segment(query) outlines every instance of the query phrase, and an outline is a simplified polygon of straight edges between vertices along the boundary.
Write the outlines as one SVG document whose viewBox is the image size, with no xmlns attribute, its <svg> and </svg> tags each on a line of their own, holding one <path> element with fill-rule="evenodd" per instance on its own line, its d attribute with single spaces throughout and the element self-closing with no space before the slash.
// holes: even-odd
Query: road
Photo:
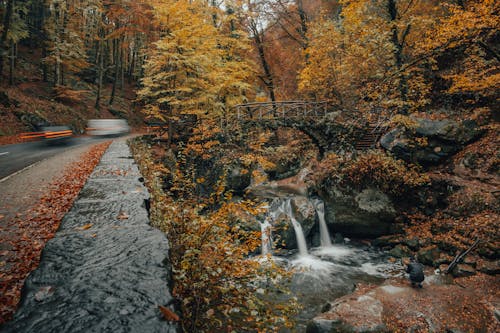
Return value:
<svg viewBox="0 0 500 333">
<path fill-rule="evenodd" d="M 16 144 L 0 146 L 0 183 L 13 174 L 35 163 L 48 158 L 75 148 L 103 141 L 104 140 L 91 137 L 72 137 L 67 142 L 60 144 L 52 144 L 50 145 L 45 142 L 41 141 Z"/>
</svg>

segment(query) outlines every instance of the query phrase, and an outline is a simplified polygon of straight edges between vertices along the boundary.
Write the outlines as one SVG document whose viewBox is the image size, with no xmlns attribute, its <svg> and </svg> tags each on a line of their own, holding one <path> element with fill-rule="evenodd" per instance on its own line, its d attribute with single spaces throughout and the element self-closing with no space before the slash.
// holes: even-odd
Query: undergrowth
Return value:
<svg viewBox="0 0 500 333">
<path fill-rule="evenodd" d="M 171 245 L 170 256 L 173 272 L 173 295 L 178 301 L 181 314 L 181 325 L 184 332 L 215 332 L 225 329 L 229 332 L 270 332 L 293 326 L 293 319 L 299 308 L 297 301 L 283 286 L 291 274 L 283 268 L 278 266 L 269 258 L 263 263 L 249 257 L 260 245 L 261 233 L 243 230 L 236 221 L 241 218 L 241 211 L 253 216 L 263 213 L 258 203 L 247 201 L 235 201 L 222 180 L 218 181 L 210 197 L 203 199 L 195 195 L 196 183 L 193 166 L 189 165 L 182 149 L 178 153 L 173 162 L 168 167 L 155 161 L 148 144 L 136 139 L 131 145 L 134 156 L 139 165 L 151 195 L 151 208 L 150 215 L 152 223 L 166 233 Z M 176 195 L 164 193 L 161 178 L 167 174 L 172 182 L 169 192 Z M 277 301 L 278 296 L 284 301 Z"/>
</svg>

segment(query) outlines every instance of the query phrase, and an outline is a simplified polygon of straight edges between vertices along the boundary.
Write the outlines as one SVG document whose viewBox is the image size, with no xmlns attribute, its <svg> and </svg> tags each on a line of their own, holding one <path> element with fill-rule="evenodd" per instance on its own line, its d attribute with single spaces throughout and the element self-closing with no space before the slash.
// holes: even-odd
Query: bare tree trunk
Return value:
<svg viewBox="0 0 500 333">
<path fill-rule="evenodd" d="M 271 71 L 270 66 L 266 58 L 264 43 L 264 38 L 263 33 L 260 32 L 256 24 L 252 24 L 251 27 L 252 32 L 254 41 L 256 44 L 261 64 L 264 71 L 264 77 L 260 79 L 262 79 L 269 93 L 272 102 L 276 101 L 274 86 L 273 76 Z"/>
<path fill-rule="evenodd" d="M 11 53 L 10 56 L 9 81 L 9 85 L 13 85 L 14 84 L 14 80 L 13 78 L 16 59 L 16 45 L 11 39 L 10 48 Z"/>
<path fill-rule="evenodd" d="M 2 34 L 0 37 L 0 81 L 2 77 L 4 62 L 4 58 L 7 54 L 6 50 L 8 49 L 7 41 L 8 33 L 10 29 L 11 20 L 13 12 L 14 0 L 7 0 L 7 3 L 3 23 L 3 29 Z"/>
<path fill-rule="evenodd" d="M 44 59 L 46 58 L 47 54 L 46 46 L 44 45 L 42 48 L 42 59 L 41 65 L 42 69 L 43 82 L 48 82 L 48 71 L 47 64 L 42 60 Z"/>
<path fill-rule="evenodd" d="M 302 46 L 304 50 L 306 49 L 308 45 L 307 38 L 307 16 L 303 6 L 303 1 L 301 0 L 297 0 L 296 3 L 299 16 L 300 20 L 300 33 L 302 40 Z"/>
<path fill-rule="evenodd" d="M 395 47 L 394 56 L 395 65 L 397 71 L 400 71 L 403 65 L 403 53 L 404 39 L 409 32 L 410 26 L 408 25 L 402 36 L 401 42 L 398 37 L 399 33 L 396 23 L 398 12 L 396 2 L 395 0 L 388 0 L 387 7 L 391 23 L 392 23 L 392 34 L 391 41 Z M 409 108 L 407 104 L 408 98 L 408 84 L 406 75 L 403 73 L 401 73 L 399 79 L 399 92 L 401 100 L 403 104 L 400 114 L 407 114 Z"/>
<path fill-rule="evenodd" d="M 95 108 L 100 111 L 100 103 L 102 88 L 104 72 L 104 54 L 103 45 L 102 41 L 99 41 L 98 49 L 97 54 L 98 58 L 97 77 L 97 92 L 96 97 Z"/>
<path fill-rule="evenodd" d="M 119 54 L 120 56 L 118 49 L 119 41 L 120 40 L 117 39 L 113 40 L 113 47 L 114 61 L 113 59 L 114 67 L 114 78 L 112 86 L 112 89 L 109 102 L 109 105 L 112 105 L 114 101 L 116 90 L 117 82 L 119 78 Z"/>
</svg>

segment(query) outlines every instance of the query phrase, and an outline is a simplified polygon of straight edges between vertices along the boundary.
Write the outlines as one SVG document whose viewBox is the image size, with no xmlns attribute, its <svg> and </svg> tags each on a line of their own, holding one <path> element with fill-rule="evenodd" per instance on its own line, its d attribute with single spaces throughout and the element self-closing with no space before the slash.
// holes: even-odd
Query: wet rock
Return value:
<svg viewBox="0 0 500 333">
<path fill-rule="evenodd" d="M 425 165 L 438 163 L 447 158 L 461 149 L 463 145 L 477 138 L 481 133 L 477 125 L 471 121 L 464 121 L 460 123 L 448 120 L 432 120 L 413 118 L 416 122 L 416 127 L 411 130 L 400 128 L 396 128 L 382 137 L 380 142 L 383 147 L 402 159 L 412 162 L 416 162 Z"/>
<path fill-rule="evenodd" d="M 312 236 L 311 232 L 316 222 L 316 212 L 313 204 L 306 197 L 299 196 L 291 198 L 291 204 L 293 215 L 297 221 L 301 224 L 305 238 L 309 238 Z M 298 247 L 294 228 L 291 223 L 291 219 L 284 213 L 279 213 L 274 223 L 274 233 L 281 240 L 281 244 L 284 248 L 291 249 L 295 249 Z"/>
<path fill-rule="evenodd" d="M 453 269 L 452 274 L 455 277 L 465 277 L 472 276 L 476 274 L 476 270 L 471 266 L 466 264 L 459 264 Z"/>
<path fill-rule="evenodd" d="M 376 189 L 366 189 L 360 192 L 343 190 L 336 188 L 332 188 L 329 192 L 322 195 L 325 205 L 325 212 L 326 220 L 333 230 L 339 232 L 348 237 L 369 238 L 373 238 L 388 234 L 395 217 L 395 210 L 392 203 L 387 195 Z"/>
</svg>

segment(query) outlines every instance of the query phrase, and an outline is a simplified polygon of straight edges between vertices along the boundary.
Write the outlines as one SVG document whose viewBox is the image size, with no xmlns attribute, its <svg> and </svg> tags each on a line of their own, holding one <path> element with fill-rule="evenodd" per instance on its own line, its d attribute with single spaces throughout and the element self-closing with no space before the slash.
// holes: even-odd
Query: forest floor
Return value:
<svg viewBox="0 0 500 333">
<path fill-rule="evenodd" d="M 126 118 L 133 129 L 143 126 L 142 117 L 134 103 L 135 97 L 135 86 L 126 82 L 123 86 L 118 88 L 114 103 L 110 105 L 111 85 L 104 85 L 99 109 L 95 109 L 96 95 L 96 86 L 92 83 L 86 81 L 79 77 L 70 76 L 66 78 L 65 86 L 59 89 L 55 89 L 52 83 L 43 81 L 39 63 L 40 55 L 35 52 L 20 51 L 19 65 L 16 70 L 14 85 L 10 86 L 5 81 L 0 83 L 0 145 L 17 143 L 25 141 L 19 134 L 25 132 L 30 132 L 34 130 L 33 125 L 39 123 L 47 123 L 53 125 L 63 125 L 70 126 L 75 134 L 79 135 L 84 133 L 87 121 L 96 118 Z"/>
</svg>

